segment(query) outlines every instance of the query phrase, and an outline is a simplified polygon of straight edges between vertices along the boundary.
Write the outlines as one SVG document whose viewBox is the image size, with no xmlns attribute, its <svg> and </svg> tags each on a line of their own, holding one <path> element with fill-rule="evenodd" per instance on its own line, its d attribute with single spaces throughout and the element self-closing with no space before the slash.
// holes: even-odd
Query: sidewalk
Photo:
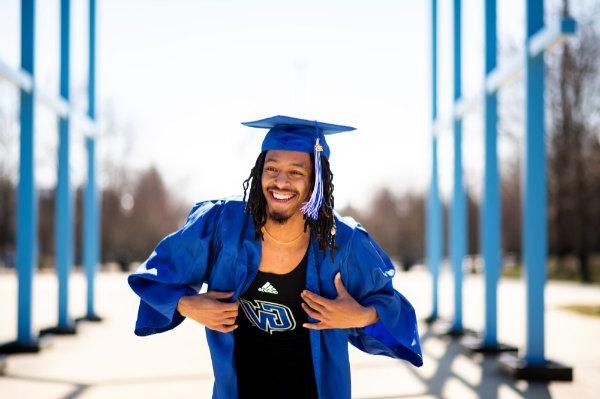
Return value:
<svg viewBox="0 0 600 399">
<path fill-rule="evenodd" d="M 36 354 L 10 356 L 7 360 L 6 375 L 0 378 L 0 395 L 2 399 L 25 398 L 95 399 L 144 398 L 210 398 L 213 380 L 211 365 L 203 329 L 193 322 L 186 321 L 172 332 L 141 338 L 132 335 L 138 301 L 127 286 L 124 273 L 101 273 L 97 279 L 97 312 L 106 319 L 100 323 L 80 323 L 77 335 L 69 337 L 52 337 L 50 348 Z M 359 399 L 416 398 L 575 398 L 580 399 L 595 398 L 600 387 L 600 348 L 597 344 L 600 333 L 600 320 L 575 314 L 559 309 L 560 305 L 575 303 L 600 303 L 600 288 L 553 282 L 548 284 L 546 292 L 546 352 L 548 357 L 574 367 L 575 382 L 571 383 L 529 384 L 523 381 L 517 382 L 499 373 L 494 358 L 469 357 L 461 353 L 455 343 L 445 338 L 438 338 L 421 326 L 425 366 L 418 369 L 405 363 L 379 356 L 370 356 L 351 349 L 353 397 Z M 525 322 L 524 284 L 517 280 L 503 280 L 499 287 L 499 340 L 523 348 Z M 56 319 L 56 277 L 52 274 L 37 274 L 35 280 L 34 311 L 34 326 L 36 330 L 53 325 Z M 0 343 L 14 339 L 16 327 L 16 276 L 4 272 L 0 277 L 0 315 Z M 425 317 L 430 309 L 429 274 L 418 269 L 409 273 L 399 273 L 396 281 L 398 289 L 405 294 L 414 305 L 420 318 Z M 464 285 L 464 320 L 467 327 L 481 331 L 483 319 L 483 285 L 481 276 L 467 276 Z M 71 278 L 70 307 L 72 317 L 78 317 L 84 313 L 85 284 L 82 275 L 76 273 Z M 451 279 L 449 273 L 443 273 L 440 286 L 441 314 L 451 315 Z"/>
</svg>

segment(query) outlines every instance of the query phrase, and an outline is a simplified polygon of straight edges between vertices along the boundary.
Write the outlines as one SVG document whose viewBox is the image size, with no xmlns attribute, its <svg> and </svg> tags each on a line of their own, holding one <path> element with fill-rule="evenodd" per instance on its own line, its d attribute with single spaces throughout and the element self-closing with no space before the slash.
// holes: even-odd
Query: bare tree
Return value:
<svg viewBox="0 0 600 399">
<path fill-rule="evenodd" d="M 575 254 L 578 260 L 579 271 L 582 281 L 588 282 L 592 279 L 589 266 L 590 243 L 590 233 L 594 228 L 590 222 L 595 204 L 591 192 L 594 180 L 599 178 L 591 174 L 589 168 L 590 154 L 599 124 L 597 115 L 600 110 L 600 101 L 596 93 L 600 90 L 600 36 L 595 19 L 588 19 L 584 17 L 579 19 L 579 31 L 576 37 L 562 45 L 561 50 L 547 57 L 548 71 L 548 106 L 550 114 L 549 139 L 549 195 L 550 247 L 560 261 L 565 256 Z M 564 1 L 563 14 L 568 15 L 568 3 Z"/>
<path fill-rule="evenodd" d="M 520 177 L 521 173 L 519 156 L 513 159 L 508 161 L 504 171 L 501 183 L 501 199 L 502 241 L 503 251 L 514 256 L 519 263 L 521 256 L 521 200 L 521 186 Z"/>
<path fill-rule="evenodd" d="M 16 200 L 16 179 L 17 175 L 16 166 L 16 156 L 17 142 L 16 137 L 12 134 L 14 115 L 14 110 L 9 106 L 10 102 L 2 101 L 0 104 L 0 211 L 0 263 L 13 263 L 12 256 L 15 246 Z M 9 97 L 8 91 L 1 90 L 0 94 L 5 94 Z M 4 87 L 0 85 L 0 90 Z"/>
<path fill-rule="evenodd" d="M 125 230 L 128 237 L 127 242 L 133 258 L 142 260 L 150 254 L 161 238 L 177 228 L 181 221 L 181 216 L 176 213 L 173 202 L 157 169 L 151 166 L 141 174 L 134 191 L 133 198 L 134 204 Z"/>
<path fill-rule="evenodd" d="M 423 193 L 406 193 L 399 196 L 394 195 L 391 191 L 385 188 L 381 188 L 374 195 L 366 212 L 362 212 L 352 207 L 347 207 L 339 212 L 345 216 L 351 216 L 360 222 L 389 255 L 398 259 L 404 268 L 408 269 L 415 263 L 423 259 L 424 247 L 424 225 L 425 199 Z"/>
</svg>

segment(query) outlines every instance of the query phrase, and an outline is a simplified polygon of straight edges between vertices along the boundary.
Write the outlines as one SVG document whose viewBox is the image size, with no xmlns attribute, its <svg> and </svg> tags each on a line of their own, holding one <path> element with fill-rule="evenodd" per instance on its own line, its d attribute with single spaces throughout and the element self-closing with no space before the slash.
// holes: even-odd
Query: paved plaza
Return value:
<svg viewBox="0 0 600 399">
<path fill-rule="evenodd" d="M 170 332 L 142 338 L 134 336 L 133 329 L 138 301 L 126 284 L 126 275 L 116 272 L 102 272 L 97 277 L 97 311 L 105 320 L 100 323 L 80 323 L 76 336 L 50 337 L 46 349 L 38 354 L 16 355 L 7 358 L 5 375 L 0 378 L 0 399 L 95 399 L 210 398 L 213 380 L 211 364 L 203 329 L 192 321 L 185 321 L 181 326 Z M 499 373 L 495 359 L 463 354 L 456 343 L 448 338 L 435 336 L 422 322 L 420 326 L 425 365 L 417 369 L 406 363 L 379 356 L 370 356 L 351 349 L 353 397 L 359 399 L 424 398 L 574 398 L 579 399 L 596 398 L 600 388 L 600 319 L 576 314 L 561 308 L 565 304 L 600 304 L 600 287 L 550 281 L 546 290 L 546 357 L 574 366 L 574 383 L 530 383 L 514 380 Z M 525 286 L 521 280 L 501 280 L 498 292 L 499 340 L 523 348 L 525 333 Z M 34 299 L 33 322 L 36 330 L 55 325 L 57 315 L 57 285 L 54 273 L 38 273 L 34 280 Z M 430 309 L 430 277 L 422 268 L 406 273 L 398 273 L 394 284 L 413 302 L 420 318 L 426 317 Z M 0 342 L 14 340 L 16 328 L 16 276 L 9 271 L 0 274 Z M 483 281 L 481 276 L 467 275 L 464 284 L 464 319 L 466 327 L 479 331 L 483 328 Z M 85 282 L 80 272 L 71 276 L 70 313 L 76 318 L 84 314 Z M 442 273 L 440 285 L 441 315 L 448 317 L 452 314 L 451 276 L 447 271 Z"/>
</svg>

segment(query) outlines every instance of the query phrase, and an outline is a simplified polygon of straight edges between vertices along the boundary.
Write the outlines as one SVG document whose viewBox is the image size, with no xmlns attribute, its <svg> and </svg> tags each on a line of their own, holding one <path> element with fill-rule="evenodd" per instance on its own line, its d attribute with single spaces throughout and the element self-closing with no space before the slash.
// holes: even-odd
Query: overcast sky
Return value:
<svg viewBox="0 0 600 399">
<path fill-rule="evenodd" d="M 386 186 L 396 192 L 427 189 L 430 172 L 430 2 L 405 0 L 310 0 L 296 1 L 188 0 L 155 1 L 141 0 L 98 0 L 98 77 L 99 115 L 109 115 L 135 138 L 135 145 L 126 155 L 128 164 L 138 169 L 153 164 L 161 170 L 168 186 L 187 202 L 238 193 L 255 159 L 264 133 L 241 126 L 240 122 L 281 114 L 355 126 L 356 132 L 337 135 L 329 140 L 338 208 L 350 204 L 363 207 L 377 187 Z M 37 1 L 37 82 L 51 92 L 58 92 L 59 0 Z M 481 87 L 483 68 L 482 8 L 480 0 L 463 0 L 464 93 L 473 93 Z M 72 1 L 72 99 L 84 110 L 87 73 L 87 1 Z M 40 186 L 52 186 L 55 181 L 56 122 L 50 112 L 38 106 L 36 148 L 38 159 L 36 174 Z M 446 115 L 451 107 L 452 86 L 451 55 L 451 1 L 439 0 L 440 109 Z M 19 66 L 19 0 L 0 0 L 0 57 L 12 66 Z M 481 174 L 481 115 L 477 112 L 465 122 L 465 164 L 467 180 L 477 187 Z M 523 1 L 510 0 L 499 2 L 499 34 L 519 43 L 523 36 Z M 441 139 L 440 166 L 444 196 L 450 191 L 452 174 L 451 137 L 448 133 Z M 72 157 L 73 185 L 81 182 L 85 175 L 82 133 L 74 128 Z M 15 112 L 16 92 L 0 81 L 0 101 Z M 98 143 L 103 154 L 110 150 L 101 136 Z"/>
</svg>

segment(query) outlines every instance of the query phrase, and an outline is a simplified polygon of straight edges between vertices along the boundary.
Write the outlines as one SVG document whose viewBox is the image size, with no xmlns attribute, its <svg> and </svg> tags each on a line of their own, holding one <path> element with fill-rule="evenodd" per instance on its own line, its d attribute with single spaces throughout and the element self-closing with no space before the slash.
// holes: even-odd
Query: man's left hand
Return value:
<svg viewBox="0 0 600 399">
<path fill-rule="evenodd" d="M 364 307 L 353 298 L 345 288 L 342 282 L 339 271 L 334 278 L 334 283 L 338 296 L 334 299 L 328 299 L 306 290 L 301 293 L 301 297 L 307 303 L 302 303 L 301 305 L 305 312 L 311 317 L 319 321 L 316 323 L 304 323 L 303 326 L 310 329 L 318 330 L 336 328 L 360 328 L 374 323 L 379 320 L 377 313 L 374 307 Z"/>
</svg>

